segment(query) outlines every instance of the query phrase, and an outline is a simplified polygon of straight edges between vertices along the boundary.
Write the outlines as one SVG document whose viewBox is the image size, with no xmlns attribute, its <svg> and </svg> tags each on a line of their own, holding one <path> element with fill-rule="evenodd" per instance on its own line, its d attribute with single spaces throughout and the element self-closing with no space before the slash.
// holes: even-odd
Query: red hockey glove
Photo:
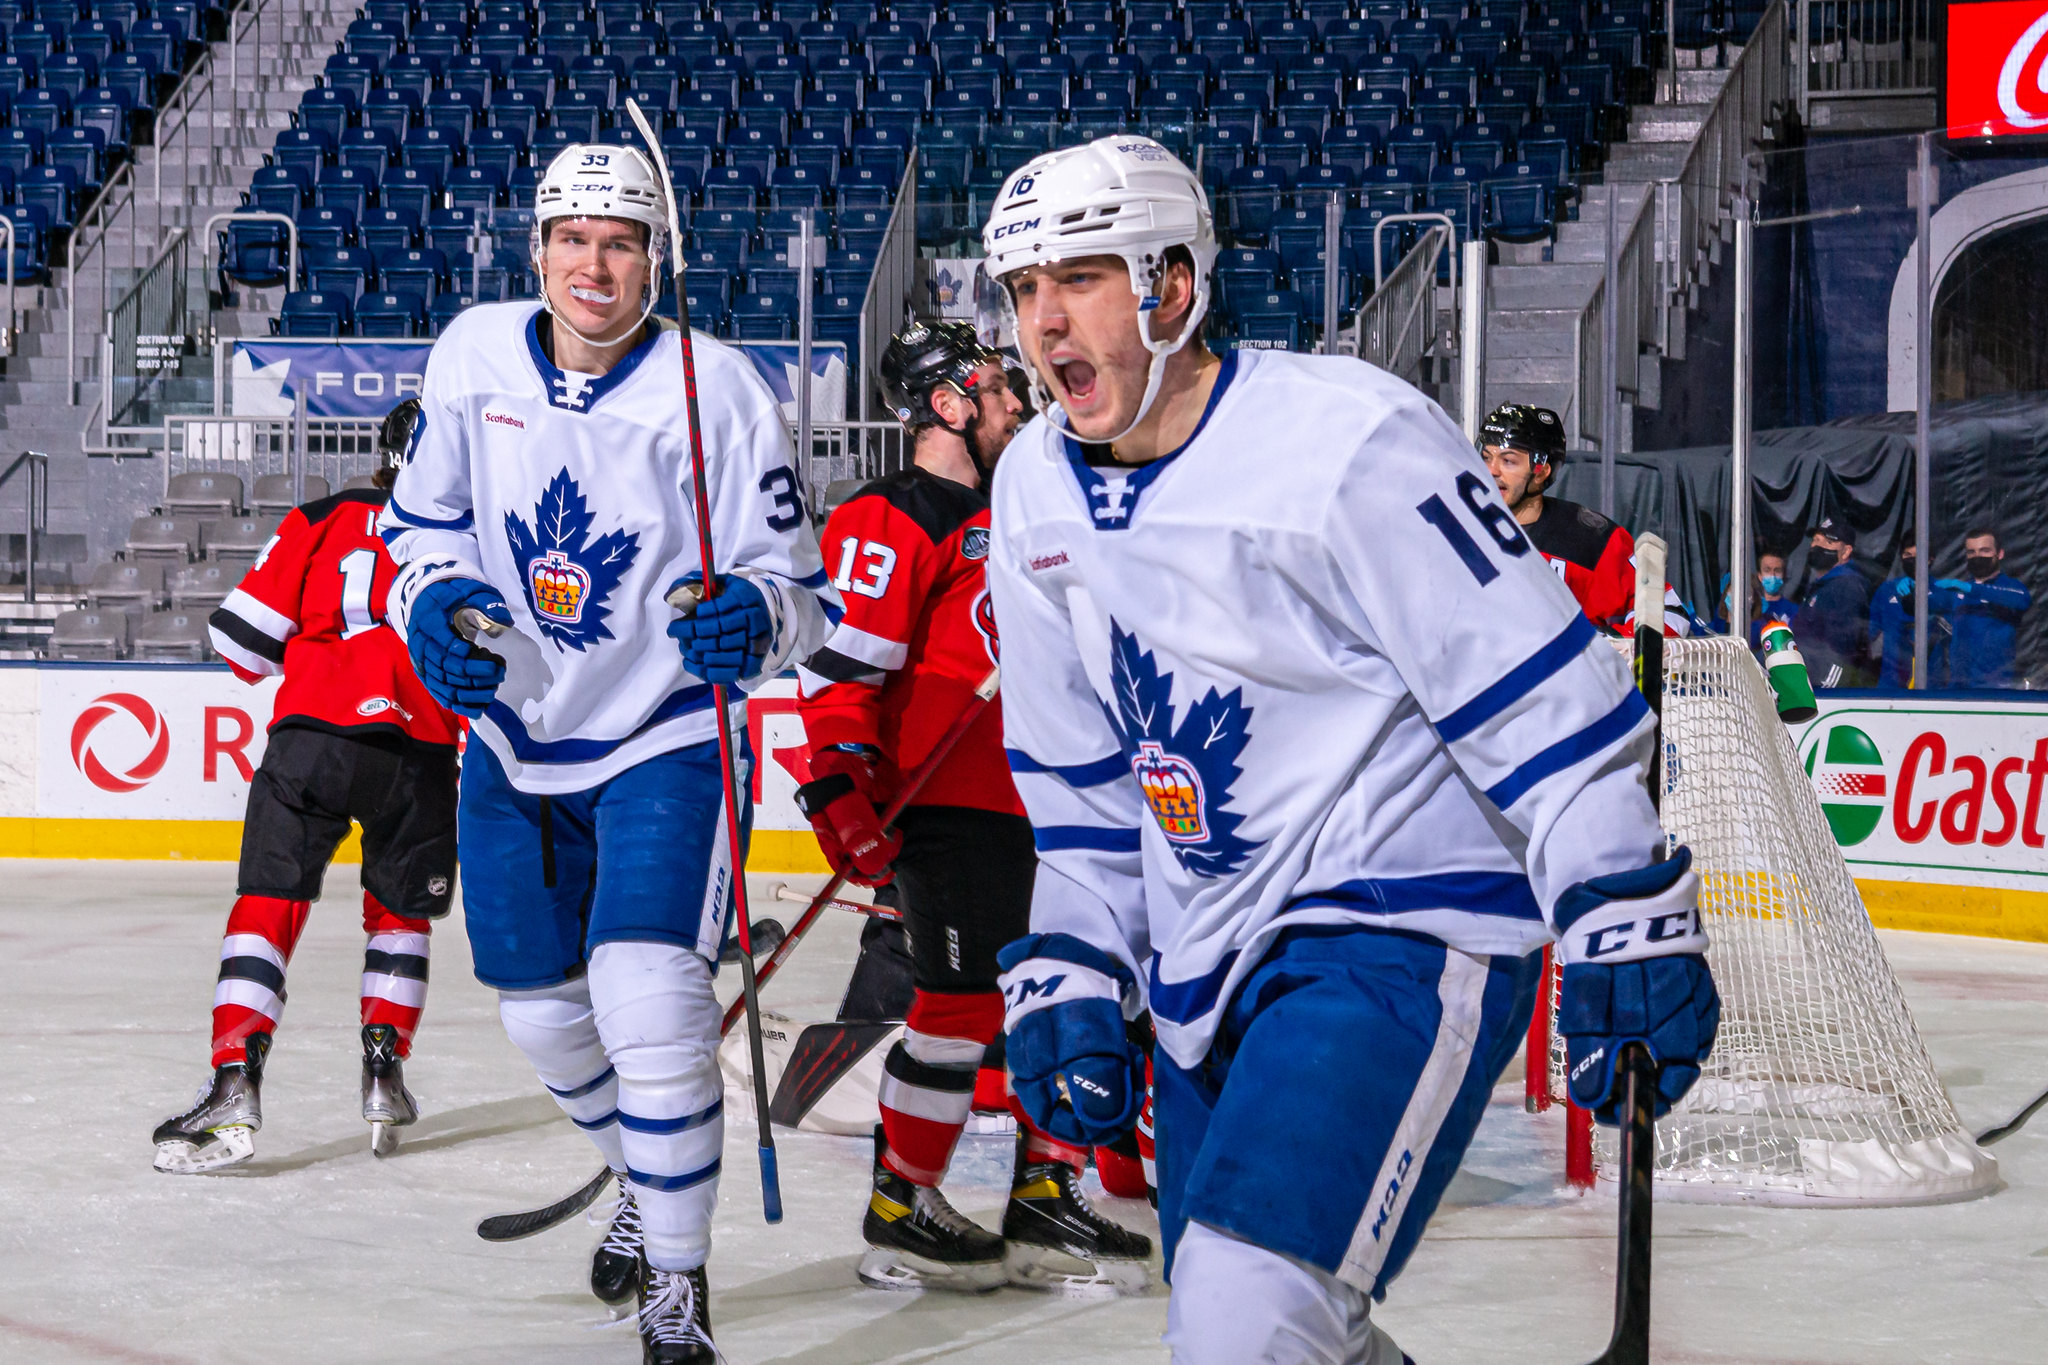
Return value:
<svg viewBox="0 0 2048 1365">
<path fill-rule="evenodd" d="M 893 880 L 891 865 L 901 846 L 901 835 L 883 828 L 878 808 L 880 804 L 872 754 L 860 745 L 834 745 L 814 752 L 809 763 L 814 778 L 797 789 L 795 801 L 812 824 L 821 848 L 834 869 L 850 865 L 847 879 L 858 885 L 877 888 Z"/>
</svg>

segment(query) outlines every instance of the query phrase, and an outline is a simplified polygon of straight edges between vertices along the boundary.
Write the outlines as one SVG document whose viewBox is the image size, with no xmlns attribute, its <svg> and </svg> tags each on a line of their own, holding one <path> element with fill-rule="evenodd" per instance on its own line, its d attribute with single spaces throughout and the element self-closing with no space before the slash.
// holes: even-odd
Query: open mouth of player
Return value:
<svg viewBox="0 0 2048 1365">
<path fill-rule="evenodd" d="M 591 287 L 571 285 L 569 289 L 570 296 L 584 303 L 597 307 L 609 307 L 617 301 L 617 295 L 604 293 Z"/>
<path fill-rule="evenodd" d="M 1054 360 L 1053 368 L 1060 387 L 1070 407 L 1087 407 L 1096 395 L 1098 384 L 1097 368 L 1083 359 Z"/>
</svg>

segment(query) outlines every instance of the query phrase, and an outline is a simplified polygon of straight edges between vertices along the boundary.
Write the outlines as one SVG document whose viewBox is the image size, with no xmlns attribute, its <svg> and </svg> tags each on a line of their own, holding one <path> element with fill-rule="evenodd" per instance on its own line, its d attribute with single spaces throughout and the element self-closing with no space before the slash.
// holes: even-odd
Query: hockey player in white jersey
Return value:
<svg viewBox="0 0 2048 1365">
<path fill-rule="evenodd" d="M 1644 1038 L 1661 1064 L 1666 1106 L 1695 1080 L 1719 1020 L 1687 851 L 1669 848 L 1643 785 L 1651 719 L 1618 660 L 1516 525 L 1471 446 L 1433 402 L 1360 360 L 1255 350 L 1215 356 L 1199 341 L 1217 242 L 1196 177 L 1154 141 L 1120 136 L 1037 158 L 1008 177 L 983 233 L 1042 411 L 1016 438 L 995 478 L 989 578 L 1004 646 L 1006 743 L 1040 852 L 1030 936 L 1003 950 L 1009 1064 L 1033 1119 L 1069 1142 L 1104 1143 L 1132 1124 L 1143 1097 L 1143 1067 L 1126 1042 L 1125 1017 L 1148 1006 L 1158 1029 L 1154 1108 L 1160 1212 L 1172 1290 L 1166 1338 L 1179 1365 L 1404 1361 L 1368 1313 L 1411 1254 L 1528 1022 L 1542 943 L 1559 941 L 1574 1095 L 1612 1123 L 1619 1044 Z"/>
<path fill-rule="evenodd" d="M 438 699 L 473 718 L 458 811 L 465 916 L 478 978 L 498 990 L 503 1024 L 553 1095 L 619 1174 L 621 1206 L 593 1268 L 593 1291 L 612 1302 L 638 1297 L 646 1361 L 713 1360 L 703 1278 L 722 1147 L 722 1085 L 716 1058 L 721 1013 L 711 986 L 733 905 L 711 684 L 750 686 L 821 644 L 838 612 L 803 505 L 779 405 L 745 359 L 705 335 L 694 341 L 720 594 L 683 618 L 664 599 L 700 571 L 678 334 L 649 324 L 668 236 L 661 183 L 638 150 L 596 145 L 565 148 L 548 167 L 538 189 L 532 248 L 542 301 L 478 306 L 462 313 L 433 348 L 413 452 L 381 523 L 400 570 L 389 599 L 419 675 Z M 470 640 L 481 617 L 503 632 Z"/>
</svg>

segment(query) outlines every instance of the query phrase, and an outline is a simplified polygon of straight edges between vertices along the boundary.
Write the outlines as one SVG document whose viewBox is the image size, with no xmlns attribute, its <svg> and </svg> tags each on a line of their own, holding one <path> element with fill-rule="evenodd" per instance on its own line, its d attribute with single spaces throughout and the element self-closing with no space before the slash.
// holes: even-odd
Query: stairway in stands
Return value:
<svg viewBox="0 0 2048 1365">
<path fill-rule="evenodd" d="M 1678 101 L 1632 106 L 1628 140 L 1610 145 L 1602 183 L 1583 186 L 1578 220 L 1561 224 L 1548 261 L 1539 246 L 1504 246 L 1488 278 L 1486 408 L 1506 402 L 1533 403 L 1568 415 L 1573 399 L 1575 329 L 1604 274 L 1607 249 L 1606 218 L 1610 198 L 1614 204 L 1617 241 L 1625 235 L 1640 205 L 1655 192 L 1656 181 L 1676 176 L 1729 72 L 1727 67 L 1679 70 Z M 1652 354 L 1643 357 L 1641 403 L 1655 406 L 1662 357 Z M 1629 413 L 1624 409 L 1619 450 L 1631 449 Z"/>
<path fill-rule="evenodd" d="M 98 270 L 80 270 L 77 391 L 66 383 L 66 316 L 59 287 L 17 291 L 22 330 L 0 377 L 0 453 L 40 450 L 50 454 L 50 532 L 87 535 L 89 560 L 103 558 L 118 545 L 130 519 L 161 490 L 162 473 L 153 460 L 111 460 L 86 457 L 84 429 L 91 418 L 97 440 L 98 357 L 106 305 L 125 293 L 131 272 L 113 271 L 107 301 L 99 298 Z M 355 14 L 355 0 L 267 0 L 281 23 L 265 22 L 259 50 L 245 37 L 238 58 L 236 88 L 211 119 L 203 108 L 165 144 L 162 181 L 166 222 L 198 232 L 210 216 L 240 207 L 243 192 L 306 89 L 316 83 L 322 64 Z M 214 322 L 223 336 L 266 333 L 279 296 L 257 297 L 244 290 L 241 310 L 216 314 Z M 146 206 L 155 184 L 156 151 L 147 142 L 136 146 L 136 175 L 146 207 L 140 223 L 132 209 L 117 219 L 112 233 L 154 235 L 153 212 Z M 19 495 L 11 485 L 0 497 L 0 516 L 12 526 L 19 518 Z M 227 43 L 215 42 L 211 50 L 226 91 Z M 191 178 L 185 179 L 186 139 L 190 139 Z M 151 253 L 146 241 L 138 254 L 145 260 Z M 185 373 L 198 369 L 188 357 Z"/>
</svg>

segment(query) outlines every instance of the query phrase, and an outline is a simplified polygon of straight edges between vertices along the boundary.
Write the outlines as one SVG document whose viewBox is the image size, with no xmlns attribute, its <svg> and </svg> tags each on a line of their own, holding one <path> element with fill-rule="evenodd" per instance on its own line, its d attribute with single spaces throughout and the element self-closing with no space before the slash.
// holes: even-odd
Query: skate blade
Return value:
<svg viewBox="0 0 2048 1365">
<path fill-rule="evenodd" d="M 963 1131 L 970 1135 L 1014 1136 L 1018 1127 L 1015 1118 L 1008 1114 L 981 1113 L 977 1112 L 970 1115 Z"/>
<path fill-rule="evenodd" d="M 370 1125 L 370 1149 L 372 1156 L 381 1159 L 387 1157 L 397 1150 L 399 1141 L 396 1124 L 383 1121 L 373 1121 Z"/>
<path fill-rule="evenodd" d="M 158 1143 L 153 1165 L 160 1172 L 182 1174 L 204 1173 L 248 1160 L 253 1154 L 254 1129 L 247 1126 L 235 1125 L 213 1130 L 208 1141 L 196 1145 L 180 1139 Z"/>
<path fill-rule="evenodd" d="M 895 1291 L 909 1291 L 929 1289 L 968 1293 L 984 1293 L 1000 1287 L 1009 1281 L 1002 1262 L 991 1262 L 963 1265 L 947 1265 L 899 1251 L 871 1247 L 861 1260 L 857 1273 L 861 1282 L 871 1288 Z"/>
<path fill-rule="evenodd" d="M 1089 1261 L 1056 1248 L 1010 1242 L 1006 1244 L 1004 1267 L 1009 1284 L 1055 1293 L 1064 1297 L 1084 1299 L 1106 1299 L 1144 1294 L 1151 1280 L 1146 1262 L 1127 1260 Z"/>
</svg>

